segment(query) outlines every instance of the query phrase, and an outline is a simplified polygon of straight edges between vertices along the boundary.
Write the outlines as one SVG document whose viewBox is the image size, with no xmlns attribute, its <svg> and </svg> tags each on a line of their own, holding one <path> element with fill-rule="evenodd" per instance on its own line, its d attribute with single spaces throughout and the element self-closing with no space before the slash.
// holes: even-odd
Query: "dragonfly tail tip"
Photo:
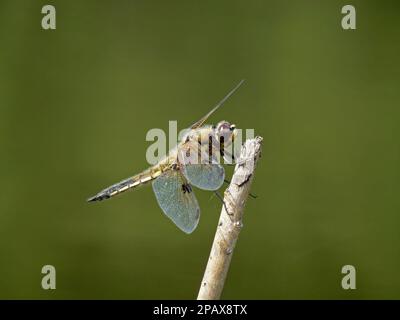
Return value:
<svg viewBox="0 0 400 320">
<path fill-rule="evenodd" d="M 107 194 L 100 194 L 102 193 L 98 194 L 94 196 L 87 199 L 87 202 L 91 202 L 102 201 L 102 200 L 110 198 L 111 197 Z"/>
<path fill-rule="evenodd" d="M 93 202 L 97 201 L 97 197 L 95 196 L 89 198 L 85 201 L 89 202 Z"/>
</svg>

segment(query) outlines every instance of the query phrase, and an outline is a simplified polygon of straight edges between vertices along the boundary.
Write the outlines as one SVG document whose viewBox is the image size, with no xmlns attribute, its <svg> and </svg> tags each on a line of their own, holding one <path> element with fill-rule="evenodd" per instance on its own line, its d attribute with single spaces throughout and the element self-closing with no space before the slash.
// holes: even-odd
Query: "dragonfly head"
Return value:
<svg viewBox="0 0 400 320">
<path fill-rule="evenodd" d="M 223 138 L 224 143 L 226 146 L 230 144 L 231 143 L 234 136 L 236 136 L 236 126 L 226 121 L 222 121 L 217 124 L 217 125 L 215 129 L 215 133 L 217 141 L 221 141 L 221 138 Z"/>
</svg>

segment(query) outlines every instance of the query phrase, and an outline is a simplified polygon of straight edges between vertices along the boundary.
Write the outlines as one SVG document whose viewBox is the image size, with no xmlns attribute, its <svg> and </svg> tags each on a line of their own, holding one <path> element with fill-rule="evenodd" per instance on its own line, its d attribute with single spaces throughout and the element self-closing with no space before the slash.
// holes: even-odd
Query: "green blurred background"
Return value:
<svg viewBox="0 0 400 320">
<path fill-rule="evenodd" d="M 145 152 L 150 143 L 144 140 L 150 128 L 168 129 L 168 120 L 177 120 L 181 128 L 192 123 L 205 113 L 243 77 L 248 80 L 235 96 L 209 120 L 214 123 L 222 119 L 234 122 L 241 128 L 254 128 L 256 133 L 264 137 L 263 153 L 252 189 L 259 197 L 247 203 L 243 228 L 233 259 L 223 295 L 227 299 L 295 299 L 400 298 L 400 168 L 399 84 L 400 74 L 400 6 L 398 1 L 350 1 L 357 9 L 357 30 L 346 31 L 341 28 L 341 9 L 348 1 L 56 1 L 0 0 L 0 170 L 1 174 L 0 211 L 0 298 L 71 299 L 101 298 L 124 299 L 191 299 L 196 297 L 215 231 L 222 204 L 208 192 L 195 190 L 203 212 L 198 229 L 188 237 L 163 215 L 149 185 L 107 202 L 88 204 L 85 199 L 107 186 L 146 168 Z M 57 30 L 41 30 L 41 6 L 51 3 L 57 9 Z M 46 291 L 41 288 L 41 267 L 46 264 L 55 265 L 57 272 L 57 289 Z M 355 265 L 357 272 L 357 290 L 341 289 L 341 267 L 347 264 Z"/>
</svg>

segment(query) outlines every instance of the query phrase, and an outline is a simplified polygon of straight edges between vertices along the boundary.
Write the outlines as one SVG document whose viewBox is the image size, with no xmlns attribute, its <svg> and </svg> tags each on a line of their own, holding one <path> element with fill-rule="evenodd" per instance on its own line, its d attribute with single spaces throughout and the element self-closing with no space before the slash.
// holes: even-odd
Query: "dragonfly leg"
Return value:
<svg viewBox="0 0 400 320">
<path fill-rule="evenodd" d="M 233 154 L 232 154 L 225 150 L 221 151 L 221 156 L 222 156 L 224 160 L 224 164 L 227 165 L 232 165 L 232 166 L 236 165 L 236 160 Z"/>
<path fill-rule="evenodd" d="M 233 166 L 237 165 L 234 163 L 224 163 L 224 165 Z"/>
<path fill-rule="evenodd" d="M 214 191 L 215 194 L 218 198 L 222 202 L 226 212 L 227 212 L 228 215 L 232 215 L 228 210 L 228 209 L 224 200 L 220 194 L 219 195 L 218 191 Z"/>
<path fill-rule="evenodd" d="M 255 199 L 259 196 L 255 195 L 251 194 L 253 193 L 249 193 L 249 196 L 254 199 Z M 224 179 L 224 182 L 229 185 L 229 184 L 232 182 L 226 179 Z"/>
<path fill-rule="evenodd" d="M 224 151 L 224 155 L 223 160 L 224 158 L 224 164 L 227 165 L 234 166 L 238 164 L 241 166 L 245 163 L 245 160 L 237 161 L 236 162 L 236 157 L 235 159 L 234 155 L 233 155 L 226 151 Z"/>
</svg>

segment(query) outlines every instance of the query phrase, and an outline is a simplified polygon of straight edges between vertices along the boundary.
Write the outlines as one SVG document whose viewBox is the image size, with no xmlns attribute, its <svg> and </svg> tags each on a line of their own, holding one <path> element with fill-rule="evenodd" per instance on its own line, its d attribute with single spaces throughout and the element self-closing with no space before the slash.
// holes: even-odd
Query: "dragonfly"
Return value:
<svg viewBox="0 0 400 320">
<path fill-rule="evenodd" d="M 142 172 L 108 187 L 86 200 L 92 202 L 109 199 L 126 191 L 151 182 L 154 193 L 159 206 L 165 215 L 172 220 L 175 225 L 185 233 L 190 234 L 196 229 L 200 218 L 200 208 L 193 190 L 193 186 L 203 190 L 214 191 L 218 190 L 226 180 L 224 168 L 221 164 L 221 160 L 230 157 L 234 162 L 234 155 L 225 151 L 228 146 L 232 146 L 237 133 L 235 125 L 224 120 L 215 125 L 205 125 L 206 120 L 243 84 L 244 80 L 241 80 L 221 101 L 204 116 L 190 126 L 187 132 L 178 144 L 163 158 L 155 165 Z"/>
</svg>

